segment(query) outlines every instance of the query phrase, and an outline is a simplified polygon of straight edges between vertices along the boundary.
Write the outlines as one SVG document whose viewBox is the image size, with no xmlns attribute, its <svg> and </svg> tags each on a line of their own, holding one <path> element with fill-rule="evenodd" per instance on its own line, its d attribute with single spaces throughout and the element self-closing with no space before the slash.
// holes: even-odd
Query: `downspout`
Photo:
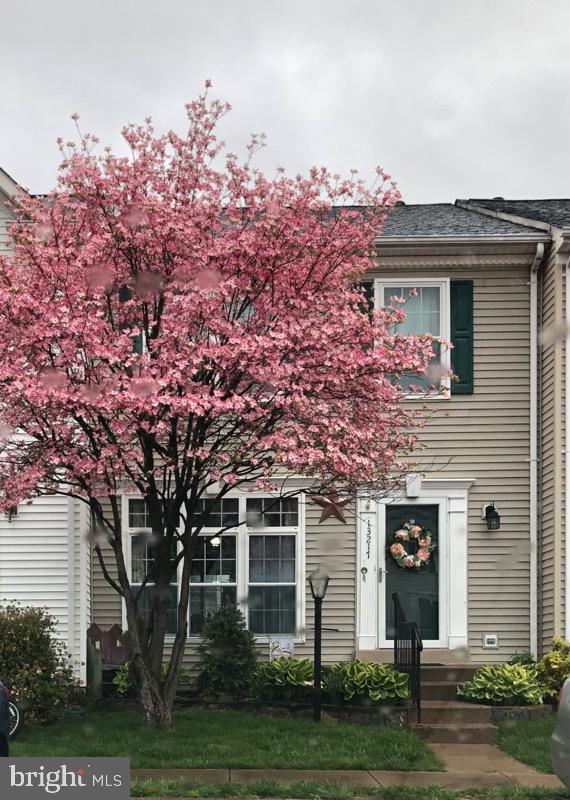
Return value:
<svg viewBox="0 0 570 800">
<path fill-rule="evenodd" d="M 565 324 L 566 328 L 565 345 L 565 403 L 564 412 L 565 440 L 565 490 L 564 494 L 565 514 L 565 543 L 564 547 L 565 557 L 565 576 L 564 591 L 565 599 L 564 603 L 565 615 L 565 639 L 570 640 L 570 501 L 570 427 L 569 423 L 570 415 L 570 366 L 568 362 L 570 350 L 570 305 L 569 301 L 570 283 L 570 257 L 566 260 L 565 271 Z"/>
<path fill-rule="evenodd" d="M 529 437 L 529 502 L 530 588 L 529 592 L 530 614 L 530 651 L 536 657 L 538 653 L 538 554 L 537 550 L 538 532 L 538 270 L 543 259 L 545 249 L 543 243 L 538 243 L 530 272 L 530 316 L 529 320 L 530 336 L 530 391 L 529 408 L 530 414 Z"/>
</svg>

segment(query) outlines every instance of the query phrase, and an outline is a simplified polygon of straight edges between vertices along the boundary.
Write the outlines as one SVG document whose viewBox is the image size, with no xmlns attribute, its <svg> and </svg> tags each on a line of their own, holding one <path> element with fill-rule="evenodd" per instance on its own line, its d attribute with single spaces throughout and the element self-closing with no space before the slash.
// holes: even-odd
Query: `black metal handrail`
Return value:
<svg viewBox="0 0 570 800">
<path fill-rule="evenodd" d="M 421 723 L 421 680 L 420 676 L 421 660 L 421 653 L 423 649 L 423 643 L 417 623 L 407 621 L 397 592 L 393 592 L 392 597 L 394 608 L 394 666 L 397 670 L 407 673 L 410 696 L 412 702 L 416 709 L 418 723 Z"/>
</svg>

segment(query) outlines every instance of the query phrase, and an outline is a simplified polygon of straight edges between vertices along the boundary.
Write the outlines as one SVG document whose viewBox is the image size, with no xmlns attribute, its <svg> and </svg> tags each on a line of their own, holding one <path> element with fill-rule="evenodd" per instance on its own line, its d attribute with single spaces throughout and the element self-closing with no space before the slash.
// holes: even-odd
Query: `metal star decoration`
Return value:
<svg viewBox="0 0 570 800">
<path fill-rule="evenodd" d="M 343 500 L 339 500 L 338 495 L 336 491 L 332 491 L 327 498 L 320 496 L 311 496 L 311 500 L 323 509 L 319 521 L 319 525 L 333 516 L 345 525 L 347 522 L 343 509 L 351 501 L 350 497 Z"/>
</svg>

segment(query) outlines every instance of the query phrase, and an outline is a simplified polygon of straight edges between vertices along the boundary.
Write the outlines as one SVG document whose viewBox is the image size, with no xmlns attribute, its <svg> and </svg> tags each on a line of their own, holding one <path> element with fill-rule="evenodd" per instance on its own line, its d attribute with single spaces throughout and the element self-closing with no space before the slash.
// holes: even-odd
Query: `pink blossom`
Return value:
<svg viewBox="0 0 570 800">
<path fill-rule="evenodd" d="M 425 561 L 429 558 L 430 554 L 428 550 L 422 548 L 418 550 L 416 554 L 419 559 L 424 562 Z"/>
<path fill-rule="evenodd" d="M 403 529 L 400 529 L 395 532 L 394 536 L 401 539 L 405 541 L 408 541 L 409 537 L 407 532 Z"/>
<path fill-rule="evenodd" d="M 412 525 L 414 526 L 411 526 L 411 532 L 414 538 L 417 538 L 422 533 L 422 529 L 421 526 L 416 525 Z"/>
<path fill-rule="evenodd" d="M 410 567 L 414 566 L 414 556 L 412 555 L 407 555 L 403 560 L 404 565 L 408 567 Z"/>
<path fill-rule="evenodd" d="M 403 545 L 399 543 L 393 543 L 390 547 L 390 551 L 393 556 L 396 556 L 405 553 L 405 549 Z"/>
<path fill-rule="evenodd" d="M 425 547 L 430 545 L 431 543 L 429 538 L 419 538 L 418 541 L 418 545 L 419 543 L 420 547 Z"/>
<path fill-rule="evenodd" d="M 156 134 L 150 124 L 125 126 L 123 136 L 132 158 L 97 150 L 93 136 L 64 154 L 58 186 L 46 197 L 22 196 L 21 215 L 13 227 L 13 253 L 0 258 L 0 418 L 11 430 L 26 431 L 17 447 L 4 449 L 0 465 L 0 511 L 42 492 L 70 491 L 87 499 L 135 488 L 144 496 L 160 483 L 167 491 L 185 481 L 184 492 L 218 478 L 253 487 L 280 487 L 274 475 L 291 472 L 309 477 L 314 487 L 335 485 L 343 496 L 354 496 L 362 485 L 382 494 L 398 486 L 400 467 L 417 446 L 422 416 L 406 405 L 393 373 L 424 372 L 432 355 L 432 337 L 397 333 L 406 311 L 399 305 L 376 309 L 372 319 L 362 309 L 362 293 L 354 288 L 369 266 L 383 222 L 399 192 L 381 170 L 372 188 L 354 173 L 345 178 L 319 166 L 294 179 L 282 172 L 268 178 L 250 163 L 250 152 L 241 158 L 226 152 L 216 133 L 217 122 L 230 108 L 204 93 L 186 106 L 185 133 Z M 133 337 L 140 332 L 145 342 L 144 353 L 133 349 Z M 263 145 L 263 137 L 254 138 L 253 149 Z"/>
</svg>

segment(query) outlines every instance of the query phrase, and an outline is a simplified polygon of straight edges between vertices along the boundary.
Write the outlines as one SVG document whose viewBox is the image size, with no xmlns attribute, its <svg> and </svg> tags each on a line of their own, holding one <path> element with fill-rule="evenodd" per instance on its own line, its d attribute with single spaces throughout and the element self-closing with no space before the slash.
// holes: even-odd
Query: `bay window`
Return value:
<svg viewBox="0 0 570 800">
<path fill-rule="evenodd" d="M 196 510 L 193 522 L 203 527 L 194 539 L 188 614 L 189 636 L 199 636 L 209 614 L 230 603 L 238 606 L 244 613 L 249 629 L 257 636 L 262 638 L 274 635 L 298 636 L 303 626 L 302 527 L 301 499 L 260 496 L 237 492 L 220 500 L 203 499 Z M 130 548 L 131 580 L 134 588 L 141 585 L 153 562 L 148 516 L 144 499 L 127 497 L 125 520 Z M 170 586 L 168 632 L 175 631 L 178 588 L 175 579 Z M 147 615 L 152 601 L 153 584 L 149 581 L 141 593 L 141 602 Z"/>
</svg>

